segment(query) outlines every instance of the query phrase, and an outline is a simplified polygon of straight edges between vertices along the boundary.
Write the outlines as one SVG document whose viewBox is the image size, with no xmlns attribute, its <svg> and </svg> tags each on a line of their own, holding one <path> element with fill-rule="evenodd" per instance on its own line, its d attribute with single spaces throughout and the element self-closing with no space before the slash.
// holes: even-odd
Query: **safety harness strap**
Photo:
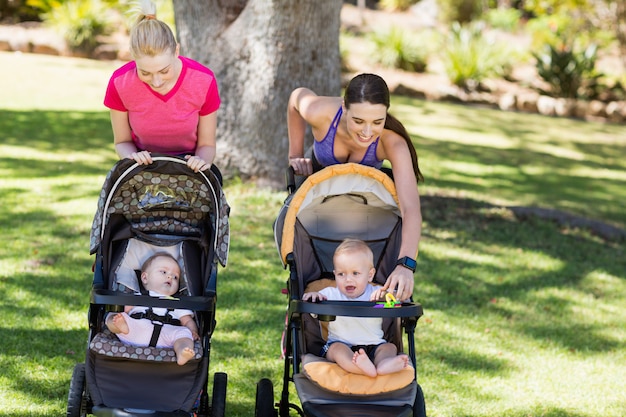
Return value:
<svg viewBox="0 0 626 417">
<path fill-rule="evenodd" d="M 149 319 L 152 323 L 154 327 L 149 346 L 155 348 L 164 324 L 168 324 L 178 326 L 182 325 L 181 324 L 180 320 L 173 318 L 170 313 L 174 309 L 168 309 L 167 315 L 162 316 L 155 313 L 152 308 L 150 308 L 143 312 L 136 312 L 130 315 L 133 319 Z"/>
</svg>

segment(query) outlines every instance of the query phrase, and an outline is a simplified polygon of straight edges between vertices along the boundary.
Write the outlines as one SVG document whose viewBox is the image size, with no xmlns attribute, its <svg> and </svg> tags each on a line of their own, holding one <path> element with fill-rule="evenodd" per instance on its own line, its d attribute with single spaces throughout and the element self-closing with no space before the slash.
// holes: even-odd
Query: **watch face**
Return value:
<svg viewBox="0 0 626 417">
<path fill-rule="evenodd" d="M 417 265 L 415 260 L 411 258 L 407 257 L 403 257 L 398 260 L 396 264 L 398 265 L 402 265 L 406 267 L 415 271 Z"/>
</svg>

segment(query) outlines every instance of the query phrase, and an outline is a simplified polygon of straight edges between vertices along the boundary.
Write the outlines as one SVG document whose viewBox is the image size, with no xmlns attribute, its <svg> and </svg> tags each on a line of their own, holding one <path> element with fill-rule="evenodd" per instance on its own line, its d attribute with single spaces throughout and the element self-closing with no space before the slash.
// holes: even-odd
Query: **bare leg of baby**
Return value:
<svg viewBox="0 0 626 417">
<path fill-rule="evenodd" d="M 182 338 L 177 340 L 174 344 L 174 349 L 176 353 L 177 361 L 178 365 L 182 365 L 186 364 L 189 360 L 193 359 L 195 355 L 193 340 L 188 338 Z"/>
<path fill-rule="evenodd" d="M 408 366 L 408 356 L 405 354 L 400 354 L 395 356 L 383 359 L 377 364 L 376 369 L 378 375 L 382 375 L 394 373 L 400 371 Z"/>
<path fill-rule="evenodd" d="M 110 331 L 116 334 L 122 333 L 123 334 L 129 334 L 129 328 L 127 323 L 124 317 L 120 312 L 115 314 L 109 314 L 106 319 L 106 324 Z"/>
<path fill-rule="evenodd" d="M 374 365 L 362 349 L 360 351 L 364 354 L 361 356 L 359 352 L 353 352 L 351 348 L 345 344 L 340 342 L 336 342 L 331 344 L 325 357 L 330 361 L 337 363 L 341 368 L 348 372 L 375 377 L 376 375 L 376 370 Z"/>
<path fill-rule="evenodd" d="M 367 375 L 371 377 L 375 377 L 377 375 L 377 371 L 375 366 L 368 356 L 364 349 L 359 349 L 353 356 L 352 361 L 363 373 L 363 374 Z"/>
</svg>

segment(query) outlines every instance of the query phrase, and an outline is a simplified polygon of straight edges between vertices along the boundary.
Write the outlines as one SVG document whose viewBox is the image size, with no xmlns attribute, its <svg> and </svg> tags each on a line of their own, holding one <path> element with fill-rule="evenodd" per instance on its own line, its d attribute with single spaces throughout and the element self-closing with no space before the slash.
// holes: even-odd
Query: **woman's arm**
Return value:
<svg viewBox="0 0 626 417">
<path fill-rule="evenodd" d="M 391 162 L 394 177 L 394 181 L 398 197 L 402 219 L 402 236 L 398 259 L 405 256 L 415 259 L 417 255 L 419 243 L 421 237 L 422 219 L 419 193 L 416 179 L 407 145 L 403 138 L 396 134 L 385 130 L 385 139 L 383 143 L 386 158 Z M 403 266 L 397 265 L 389 276 L 383 288 L 388 291 L 396 290 L 395 297 L 399 300 L 407 300 L 413 295 L 414 281 L 414 272 Z"/>
<path fill-rule="evenodd" d="M 291 93 L 288 105 L 287 116 L 289 147 L 289 164 L 293 167 L 296 174 L 301 175 L 311 175 L 313 170 L 310 158 L 304 158 L 305 151 L 304 146 L 307 124 L 311 126 L 312 131 L 314 138 L 319 138 L 328 130 L 333 119 L 342 102 L 341 97 L 335 97 L 319 96 L 312 91 L 306 88 L 298 88 Z"/>
<path fill-rule="evenodd" d="M 150 153 L 146 151 L 138 152 L 137 148 L 132 140 L 131 130 L 128 118 L 128 114 L 129 113 L 111 109 L 110 112 L 110 116 L 114 138 L 114 145 L 117 153 L 120 159 L 124 159 L 128 158 L 133 159 L 140 165 L 146 165 L 152 163 L 152 159 Z"/>
<path fill-rule="evenodd" d="M 303 88 L 297 88 L 291 94 L 288 102 L 287 117 L 287 121 L 289 145 L 288 160 L 289 158 L 289 165 L 293 167 L 296 174 L 301 175 L 308 175 L 312 174 L 312 160 L 304 158 L 304 145 L 307 122 L 305 118 L 307 107 L 317 95 L 309 89 Z"/>
<path fill-rule="evenodd" d="M 217 118 L 217 111 L 204 116 L 200 116 L 198 126 L 198 140 L 194 156 L 187 156 L 187 165 L 196 172 L 209 169 L 214 160 L 216 153 L 216 140 Z"/>
</svg>

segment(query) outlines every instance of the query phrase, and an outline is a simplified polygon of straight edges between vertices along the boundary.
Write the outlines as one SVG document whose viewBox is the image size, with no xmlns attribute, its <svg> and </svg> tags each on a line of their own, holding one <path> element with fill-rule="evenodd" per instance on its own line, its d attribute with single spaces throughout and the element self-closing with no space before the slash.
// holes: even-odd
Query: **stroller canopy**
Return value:
<svg viewBox="0 0 626 417">
<path fill-rule="evenodd" d="M 299 260 L 310 265 L 321 261 L 321 272 L 332 271 L 332 254 L 338 242 L 348 237 L 357 238 L 367 241 L 375 252 L 375 259 L 379 256 L 393 230 L 397 228 L 401 217 L 394 183 L 385 173 L 377 169 L 353 163 L 347 163 L 328 167 L 308 177 L 296 191 L 288 197 L 278 217 L 274 228 L 276 243 L 283 265 L 287 265 L 287 256 L 298 251 L 301 258 L 316 256 L 317 262 Z M 301 273 L 313 272 L 307 267 Z M 312 245 L 314 256 L 310 251 L 308 245 Z M 382 246 L 377 249 L 378 242 Z"/>
<path fill-rule="evenodd" d="M 141 166 L 131 159 L 120 160 L 109 172 L 105 180 L 98 202 L 98 206 L 93 222 L 90 241 L 90 253 L 94 254 L 101 244 L 110 218 L 114 215 L 123 216 L 135 233 L 165 233 L 178 236 L 202 237 L 207 235 L 203 229 L 209 226 L 214 231 L 212 241 L 203 243 L 214 247 L 216 259 L 224 266 L 227 262 L 229 243 L 229 225 L 228 218 L 230 209 L 218 180 L 210 170 L 196 173 L 187 167 L 185 161 L 174 157 L 158 156 L 153 158 L 153 163 L 147 166 Z"/>
</svg>

